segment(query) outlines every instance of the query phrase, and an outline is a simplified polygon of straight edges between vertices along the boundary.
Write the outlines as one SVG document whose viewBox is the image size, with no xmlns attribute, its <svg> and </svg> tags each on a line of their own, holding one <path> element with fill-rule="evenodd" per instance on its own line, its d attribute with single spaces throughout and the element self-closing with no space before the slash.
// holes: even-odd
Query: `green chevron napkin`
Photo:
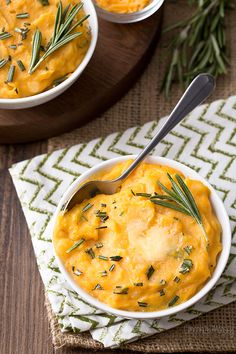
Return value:
<svg viewBox="0 0 236 354">
<path fill-rule="evenodd" d="M 119 318 L 102 312 L 91 306 L 80 298 L 67 283 L 60 272 L 53 255 L 52 244 L 52 217 L 58 202 L 62 195 L 75 178 L 88 169 L 104 160 L 126 154 L 136 154 L 148 143 L 164 120 L 150 122 L 141 127 L 131 128 L 122 133 L 115 133 L 105 138 L 96 139 L 86 144 L 81 144 L 40 156 L 16 164 L 11 167 L 10 172 L 25 215 L 30 232 L 39 269 L 53 311 L 56 315 L 63 331 L 69 331 L 80 332 L 89 330 L 93 338 L 101 342 L 106 347 L 116 347 L 123 343 L 154 334 L 175 327 L 182 323 L 235 300 L 236 296 L 236 180 L 236 96 L 224 100 L 220 100 L 208 105 L 203 105 L 197 108 L 160 143 L 153 153 L 173 159 L 185 164 L 194 169 L 209 181 L 217 191 L 224 202 L 231 220 L 233 238 L 230 258 L 223 274 L 214 289 L 199 302 L 190 308 L 178 314 L 155 320 L 140 321 Z"/>
</svg>

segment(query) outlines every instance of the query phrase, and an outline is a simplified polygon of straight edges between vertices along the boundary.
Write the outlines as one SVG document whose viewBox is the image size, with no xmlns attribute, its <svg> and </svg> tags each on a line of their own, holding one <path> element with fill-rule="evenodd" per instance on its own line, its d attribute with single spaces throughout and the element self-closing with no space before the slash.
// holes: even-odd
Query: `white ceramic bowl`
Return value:
<svg viewBox="0 0 236 354">
<path fill-rule="evenodd" d="M 47 102 L 53 99 L 62 93 L 72 85 L 78 78 L 84 70 L 91 58 L 94 52 L 96 46 L 98 34 L 98 23 L 97 16 L 92 0 L 86 0 L 83 7 L 86 14 L 90 14 L 90 17 L 88 19 L 89 25 L 91 29 L 91 42 L 87 52 L 81 63 L 77 68 L 67 79 L 57 86 L 36 95 L 27 97 L 14 99 L 10 99 L 0 98 L 0 109 L 23 109 L 33 107 Z"/>
<path fill-rule="evenodd" d="M 222 243 L 222 250 L 218 258 L 216 267 L 212 276 L 199 292 L 187 301 L 179 305 L 163 310 L 151 312 L 142 312 L 126 311 L 113 308 L 93 297 L 81 288 L 73 279 L 67 271 L 59 257 L 56 255 L 55 248 L 54 250 L 55 256 L 60 270 L 73 289 L 87 302 L 103 311 L 119 316 L 127 318 L 144 319 L 158 318 L 179 312 L 191 306 L 199 300 L 210 291 L 220 277 L 225 267 L 229 256 L 231 243 L 231 232 L 229 219 L 222 201 L 208 182 L 196 172 L 188 167 L 176 161 L 156 156 L 150 156 L 144 161 L 155 164 L 167 165 L 180 171 L 186 176 L 200 181 L 210 189 L 211 193 L 211 201 L 216 215 L 222 227 L 222 233 L 221 237 Z M 108 160 L 92 168 L 77 179 L 73 183 L 64 194 L 55 212 L 53 226 L 63 205 L 74 193 L 80 185 L 94 175 L 110 168 L 118 163 L 126 160 L 136 158 L 132 155 L 130 155 Z"/>
<path fill-rule="evenodd" d="M 131 13 L 118 13 L 107 11 L 103 9 L 97 4 L 96 0 L 93 0 L 98 16 L 105 20 L 116 23 L 124 23 L 122 24 L 138 22 L 147 18 L 154 14 L 162 5 L 164 1 L 165 0 L 152 0 L 148 6 L 139 11 Z"/>
</svg>

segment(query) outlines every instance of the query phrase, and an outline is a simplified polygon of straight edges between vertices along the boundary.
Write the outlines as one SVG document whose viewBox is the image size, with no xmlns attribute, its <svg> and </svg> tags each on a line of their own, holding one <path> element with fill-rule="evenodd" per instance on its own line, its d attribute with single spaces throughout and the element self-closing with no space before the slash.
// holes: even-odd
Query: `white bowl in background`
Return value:
<svg viewBox="0 0 236 354">
<path fill-rule="evenodd" d="M 154 14 L 162 5 L 164 1 L 165 0 L 152 0 L 146 7 L 139 11 L 130 13 L 117 13 L 109 11 L 106 10 L 102 8 L 97 4 L 96 0 L 93 0 L 98 16 L 107 21 L 117 23 L 126 24 L 131 23 L 138 22 L 147 18 Z"/>
<path fill-rule="evenodd" d="M 94 52 L 96 46 L 98 34 L 98 23 L 97 16 L 92 0 L 85 0 L 83 8 L 86 14 L 90 14 L 88 19 L 89 25 L 91 29 L 91 42 L 87 52 L 82 61 L 77 68 L 67 79 L 57 86 L 35 95 L 27 97 L 19 98 L 14 99 L 0 98 L 0 109 L 24 109 L 36 106 L 47 102 L 55 98 L 62 93 L 72 85 L 78 78 L 84 70 L 89 62 Z"/>
<path fill-rule="evenodd" d="M 231 231 L 229 219 L 223 203 L 211 185 L 202 177 L 198 173 L 186 166 L 176 161 L 165 158 L 154 156 L 150 156 L 144 161 L 155 164 L 166 165 L 178 170 L 192 179 L 199 180 L 210 189 L 211 193 L 210 197 L 216 216 L 221 224 L 222 232 L 221 238 L 222 246 L 222 250 L 218 257 L 217 264 L 211 278 L 206 283 L 200 291 L 198 292 L 191 298 L 185 302 L 170 308 L 158 311 L 148 312 L 144 312 L 126 311 L 113 308 L 95 298 L 89 294 L 78 285 L 67 271 L 59 257 L 57 255 L 54 247 L 53 247 L 55 256 L 60 270 L 73 289 L 86 301 L 93 306 L 105 312 L 121 317 L 137 319 L 151 319 L 171 315 L 186 309 L 198 301 L 210 291 L 219 279 L 226 265 L 230 253 L 231 239 Z M 53 232 L 57 217 L 60 212 L 63 205 L 74 193 L 80 185 L 93 176 L 109 169 L 116 164 L 130 159 L 134 159 L 137 156 L 129 155 L 112 159 L 104 162 L 90 169 L 75 180 L 64 194 L 58 205 L 58 206 L 54 215 L 53 226 Z"/>
</svg>

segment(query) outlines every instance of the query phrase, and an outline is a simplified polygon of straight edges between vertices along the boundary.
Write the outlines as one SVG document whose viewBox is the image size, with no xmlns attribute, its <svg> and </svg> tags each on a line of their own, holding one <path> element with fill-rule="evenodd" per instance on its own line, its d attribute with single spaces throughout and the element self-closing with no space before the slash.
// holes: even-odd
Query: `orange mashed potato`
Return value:
<svg viewBox="0 0 236 354">
<path fill-rule="evenodd" d="M 76 31 L 82 32 L 82 35 L 68 43 L 56 51 L 51 55 L 31 74 L 28 73 L 31 56 L 32 46 L 32 38 L 37 28 L 42 32 L 42 46 L 46 46 L 52 36 L 54 27 L 55 17 L 59 1 L 57 0 L 48 0 L 49 5 L 43 6 L 42 2 L 46 3 L 46 0 L 12 0 L 8 5 L 6 0 L 0 0 L 0 15 L 1 31 L 10 33 L 11 37 L 0 40 L 0 60 L 10 58 L 5 66 L 0 69 L 0 98 L 18 98 L 35 95 L 48 89 L 54 85 L 54 81 L 69 75 L 77 68 L 82 61 L 88 49 L 90 43 L 91 37 L 87 21 L 83 22 L 83 26 L 76 27 Z M 15 72 L 13 82 L 7 82 L 8 72 L 11 65 L 15 65 Z M 73 6 L 81 1 L 67 0 L 62 0 L 63 10 L 69 3 Z M 25 67 L 24 71 L 19 70 L 17 63 L 20 59 Z M 23 13 L 28 13 L 28 18 L 17 18 L 16 16 Z M 78 20 L 84 16 L 84 11 L 80 10 L 76 18 Z M 27 31 L 25 39 L 19 32 L 19 28 Z M 42 50 L 40 56 L 44 53 Z"/>
<path fill-rule="evenodd" d="M 186 178 L 178 171 L 166 166 L 143 163 L 126 179 L 117 193 L 113 195 L 98 195 L 75 206 L 71 210 L 59 215 L 54 232 L 53 239 L 56 252 L 75 281 L 91 295 L 110 306 L 117 309 L 132 311 L 156 311 L 184 302 L 197 293 L 211 276 L 216 265 L 217 257 L 221 250 L 221 228 L 211 206 L 209 189 L 199 181 Z M 177 172 L 182 177 L 192 193 L 200 211 L 208 238 L 208 246 L 201 229 L 193 218 L 175 210 L 154 204 L 145 196 L 137 196 L 136 193 L 164 194 L 157 182 L 164 184 L 168 188 L 172 188 L 167 175 L 167 171 L 174 177 Z M 127 168 L 131 160 L 117 165 L 98 177 L 104 180 L 116 178 Z"/>
<path fill-rule="evenodd" d="M 152 1 L 148 0 L 96 0 L 98 6 L 108 11 L 118 13 L 130 13 L 139 11 L 146 7 Z"/>
</svg>

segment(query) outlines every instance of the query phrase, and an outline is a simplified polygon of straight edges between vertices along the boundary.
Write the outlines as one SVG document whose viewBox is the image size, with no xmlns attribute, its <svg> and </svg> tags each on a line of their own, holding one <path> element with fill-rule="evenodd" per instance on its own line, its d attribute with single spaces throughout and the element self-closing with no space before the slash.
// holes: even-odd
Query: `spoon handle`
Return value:
<svg viewBox="0 0 236 354">
<path fill-rule="evenodd" d="M 144 149 L 137 157 L 129 167 L 117 180 L 122 180 L 127 177 L 156 146 L 181 120 L 208 97 L 212 92 L 215 86 L 215 81 L 214 77 L 209 74 L 201 74 L 196 77 L 188 87 L 179 101 L 164 124 L 150 142 Z"/>
</svg>

